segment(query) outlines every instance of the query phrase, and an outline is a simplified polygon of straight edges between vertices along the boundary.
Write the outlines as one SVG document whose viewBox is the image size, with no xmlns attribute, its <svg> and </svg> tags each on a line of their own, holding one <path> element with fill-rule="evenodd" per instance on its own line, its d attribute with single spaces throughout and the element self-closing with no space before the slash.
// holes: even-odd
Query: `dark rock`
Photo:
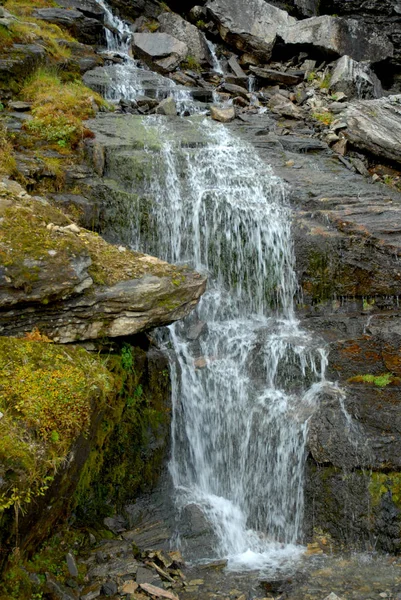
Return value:
<svg viewBox="0 0 401 600">
<path fill-rule="evenodd" d="M 245 74 L 244 77 L 240 77 L 231 75 L 226 75 L 224 79 L 226 84 L 231 84 L 242 87 L 245 90 L 247 90 L 249 79 Z"/>
<path fill-rule="evenodd" d="M 390 97 L 375 100 L 355 102 L 349 105 L 343 115 L 347 127 L 345 134 L 351 143 L 355 146 L 378 156 L 401 163 L 401 149 L 400 145 L 401 133 L 401 96 L 388 96 Z"/>
<path fill-rule="evenodd" d="M 115 581 L 111 580 L 110 580 L 106 582 L 105 582 L 102 587 L 102 593 L 106 596 L 112 596 L 118 593 L 118 586 Z"/>
<path fill-rule="evenodd" d="M 238 50 L 255 56 L 260 60 L 267 62 L 270 58 L 277 35 L 281 36 L 284 29 L 296 23 L 295 19 L 291 17 L 284 11 L 261 0 L 250 0 L 244 4 L 241 0 L 209 0 L 206 4 L 208 12 L 217 24 L 221 36 L 224 41 L 235 46 Z"/>
<path fill-rule="evenodd" d="M 252 66 L 250 66 L 250 70 L 259 78 L 265 81 L 272 83 L 276 83 L 284 85 L 289 86 L 297 85 L 303 78 L 303 72 L 302 77 L 286 72 L 282 72 L 264 68 Z"/>
<path fill-rule="evenodd" d="M 132 43 L 134 53 L 155 70 L 163 73 L 167 73 L 174 70 L 186 57 L 189 53 L 188 46 L 184 43 L 166 33 L 134 33 Z"/>
<path fill-rule="evenodd" d="M 249 93 L 247 89 L 241 86 L 229 83 L 225 83 L 221 86 L 221 90 L 230 94 L 245 97 L 243 98 L 248 99 L 248 95 Z"/>
<path fill-rule="evenodd" d="M 155 0 L 112 0 L 110 4 L 120 10 L 121 14 L 130 18 L 135 19 L 140 16 L 155 18 L 160 14 L 160 4 Z"/>
<path fill-rule="evenodd" d="M 328 146 L 323 142 L 317 139 L 313 138 L 298 137 L 293 135 L 289 135 L 280 139 L 280 143 L 285 150 L 296 153 L 319 152 L 323 152 L 328 150 Z"/>
<path fill-rule="evenodd" d="M 360 63 L 345 55 L 339 59 L 332 73 L 330 83 L 330 88 L 332 92 L 343 92 L 349 98 L 355 98 L 366 99 L 379 98 L 383 96 L 383 89 L 380 81 L 373 71 L 365 64 Z"/>
<path fill-rule="evenodd" d="M 94 599 L 100 596 L 102 587 L 98 584 L 91 584 L 93 585 L 86 586 L 83 590 L 80 597 L 80 600 L 96 600 Z"/>
<path fill-rule="evenodd" d="M 212 60 L 210 51 L 206 43 L 205 38 L 196 26 L 193 25 L 178 15 L 172 12 L 166 12 L 161 14 L 158 18 L 160 25 L 159 31 L 162 33 L 166 33 L 186 44 L 189 49 L 189 54 L 201 65 L 203 64 L 212 65 Z"/>
<path fill-rule="evenodd" d="M 47 590 L 51 593 L 53 598 L 56 600 L 77 600 L 78 596 L 70 589 L 68 589 L 58 582 L 53 576 L 46 572 L 46 586 Z"/>
<path fill-rule="evenodd" d="M 121 533 L 126 530 L 126 525 L 127 525 L 125 520 L 124 517 L 118 515 L 114 517 L 108 517 L 103 520 L 104 524 L 107 528 L 108 529 L 117 535 L 117 534 Z"/>
<path fill-rule="evenodd" d="M 79 11 L 88 17 L 104 21 L 105 15 L 105 11 L 96 0 L 58 0 L 57 5 L 63 8 L 70 9 L 74 9 Z"/>
<path fill-rule="evenodd" d="M 326 53 L 339 56 L 347 55 L 358 61 L 368 61 L 372 63 L 381 61 L 393 56 L 393 46 L 386 37 L 354 20 L 346 19 L 326 15 L 318 17 L 314 17 L 300 21 L 282 32 L 282 36 L 286 44 L 290 44 L 295 47 L 300 46 L 307 46 Z"/>
<path fill-rule="evenodd" d="M 85 44 L 95 45 L 105 43 L 105 37 L 103 25 L 100 20 L 87 17 L 81 12 L 73 9 L 71 10 L 56 8 L 44 8 L 33 11 L 33 16 L 48 22 L 53 23 L 65 28 L 79 41 Z"/>
<path fill-rule="evenodd" d="M 140 563 L 135 559 L 131 557 L 124 558 L 116 558 L 99 565 L 93 566 L 89 569 L 87 573 L 89 580 L 105 580 L 111 577 L 116 577 L 135 576 L 140 565 Z"/>
<path fill-rule="evenodd" d="M 161 581 L 160 576 L 151 569 L 139 566 L 136 575 L 136 583 L 141 584 L 145 583 L 149 583 L 153 585 L 160 585 Z"/>
<path fill-rule="evenodd" d="M 18 80 L 22 80 L 38 67 L 42 63 L 46 60 L 46 51 L 43 46 L 34 44 L 14 44 L 8 51 L 6 56 L 0 58 L 0 88 L 3 98 L 9 98 L 13 95 L 10 89 L 10 80 L 14 79 Z"/>
</svg>

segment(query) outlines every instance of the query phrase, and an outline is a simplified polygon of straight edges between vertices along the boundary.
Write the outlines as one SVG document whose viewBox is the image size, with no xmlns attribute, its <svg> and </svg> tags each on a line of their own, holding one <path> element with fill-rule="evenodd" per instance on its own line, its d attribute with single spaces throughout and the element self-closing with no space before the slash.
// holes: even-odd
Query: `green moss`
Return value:
<svg viewBox="0 0 401 600">
<path fill-rule="evenodd" d="M 350 383 L 366 383 L 373 384 L 378 387 L 386 387 L 391 384 L 399 385 L 401 383 L 401 379 L 388 372 L 378 375 L 369 374 L 357 375 L 351 378 L 347 381 Z"/>
<path fill-rule="evenodd" d="M 401 473 L 397 472 L 386 473 L 374 472 L 371 475 L 371 479 L 369 487 L 373 506 L 377 506 L 380 504 L 382 497 L 390 492 L 392 500 L 397 507 L 401 509 Z"/>
</svg>

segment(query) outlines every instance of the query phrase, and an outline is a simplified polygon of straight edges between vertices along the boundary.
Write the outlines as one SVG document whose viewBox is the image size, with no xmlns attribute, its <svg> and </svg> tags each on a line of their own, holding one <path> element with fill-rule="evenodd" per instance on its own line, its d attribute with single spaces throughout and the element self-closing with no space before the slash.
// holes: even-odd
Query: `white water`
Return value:
<svg viewBox="0 0 401 600">
<path fill-rule="evenodd" d="M 224 72 L 221 63 L 218 58 L 216 53 L 216 49 L 214 44 L 204 36 L 207 45 L 211 55 L 212 61 L 213 70 L 217 73 L 224 76 Z"/>
<path fill-rule="evenodd" d="M 294 316 L 293 303 L 296 287 L 289 211 L 284 184 L 255 154 L 255 150 L 230 134 L 226 128 L 209 120 L 185 120 L 189 138 L 185 145 L 175 131 L 178 124 L 159 117 L 150 117 L 146 120 L 152 139 L 159 139 L 161 150 L 154 155 L 152 175 L 149 180 L 149 195 L 153 200 L 147 219 L 146 235 L 141 231 L 139 209 L 134 219 L 132 246 L 173 262 L 184 262 L 209 275 L 208 290 L 194 314 L 169 329 L 175 358 L 172 363 L 173 404 L 171 473 L 176 490 L 178 508 L 194 503 L 198 505 L 211 523 L 216 535 L 216 555 L 229 558 L 229 568 L 272 570 L 296 559 L 304 549 L 296 543 L 302 538 L 304 463 L 308 422 L 325 381 L 326 353 L 298 324 Z M 191 334 L 191 327 L 203 331 L 199 336 Z"/>
</svg>

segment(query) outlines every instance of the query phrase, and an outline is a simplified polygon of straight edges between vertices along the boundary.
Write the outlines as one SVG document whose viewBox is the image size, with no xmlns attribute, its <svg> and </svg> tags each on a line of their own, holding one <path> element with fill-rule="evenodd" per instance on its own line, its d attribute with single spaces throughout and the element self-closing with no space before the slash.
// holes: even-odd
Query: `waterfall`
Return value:
<svg viewBox="0 0 401 600">
<path fill-rule="evenodd" d="M 176 263 L 185 263 L 208 275 L 208 289 L 195 312 L 184 321 L 171 325 L 169 346 L 173 349 L 171 366 L 173 401 L 171 471 L 179 510 L 192 503 L 200 507 L 216 533 L 216 556 L 227 558 L 231 569 L 273 569 L 303 552 L 298 543 L 302 537 L 304 469 L 308 424 L 323 386 L 327 358 L 324 348 L 300 327 L 294 315 L 293 301 L 297 291 L 291 233 L 291 213 L 284 184 L 258 156 L 253 148 L 229 132 L 226 127 L 204 118 L 173 120 L 152 116 L 142 120 L 153 142 L 147 151 L 152 156 L 147 193 L 148 204 L 145 212 L 142 197 L 131 209 L 132 247 Z"/>
<path fill-rule="evenodd" d="M 213 69 L 215 72 L 221 75 L 225 75 L 221 64 L 217 56 L 216 52 L 216 48 L 214 44 L 204 35 L 204 38 L 209 50 L 211 56 Z"/>
</svg>

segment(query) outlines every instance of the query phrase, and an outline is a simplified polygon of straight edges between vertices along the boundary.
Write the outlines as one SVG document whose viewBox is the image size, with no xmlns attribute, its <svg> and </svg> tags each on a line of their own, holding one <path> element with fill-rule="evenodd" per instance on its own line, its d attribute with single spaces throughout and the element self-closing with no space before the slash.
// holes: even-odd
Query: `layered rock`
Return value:
<svg viewBox="0 0 401 600">
<path fill-rule="evenodd" d="M 181 268 L 177 268 L 157 259 L 121 248 L 110 246 L 99 237 L 74 225 L 62 213 L 39 198 L 32 198 L 22 192 L 16 198 L 4 184 L 2 188 L 2 230 L 0 240 L 2 250 L 0 330 L 3 335 L 22 335 L 37 327 L 53 339 L 62 343 L 105 336 L 115 337 L 132 334 L 157 326 L 167 324 L 188 314 L 196 304 L 205 287 L 205 280 L 196 274 Z"/>
<path fill-rule="evenodd" d="M 390 96 L 390 97 L 369 101 L 364 101 L 356 102 L 348 106 L 343 116 L 347 126 L 345 133 L 348 140 L 355 146 L 374 155 L 385 158 L 389 160 L 401 163 L 401 96 Z"/>
<path fill-rule="evenodd" d="M 86 17 L 81 10 L 52 8 L 42 8 L 34 11 L 33 16 L 39 19 L 65 27 L 79 41 L 86 44 L 91 44 L 95 45 L 103 43 L 105 39 L 104 34 L 104 29 L 101 21 L 97 18 Z"/>
<path fill-rule="evenodd" d="M 348 56 L 344 55 L 338 61 L 332 73 L 330 83 L 330 89 L 335 92 L 342 92 L 346 94 L 347 98 L 374 99 L 382 97 L 384 92 L 380 81 L 373 71 L 365 64 L 359 63 Z"/>
<path fill-rule="evenodd" d="M 188 45 L 166 33 L 134 33 L 132 41 L 132 45 L 134 54 L 143 60 L 143 61 L 154 69 L 162 73 L 168 73 L 172 71 L 186 58 L 189 53 Z"/>
<path fill-rule="evenodd" d="M 178 15 L 171 12 L 166 12 L 161 14 L 158 18 L 160 25 L 159 31 L 166 33 L 186 44 L 188 47 L 188 51 L 191 57 L 200 64 L 212 65 L 211 55 L 205 40 L 205 38 L 199 30 L 199 29 Z"/>
</svg>

